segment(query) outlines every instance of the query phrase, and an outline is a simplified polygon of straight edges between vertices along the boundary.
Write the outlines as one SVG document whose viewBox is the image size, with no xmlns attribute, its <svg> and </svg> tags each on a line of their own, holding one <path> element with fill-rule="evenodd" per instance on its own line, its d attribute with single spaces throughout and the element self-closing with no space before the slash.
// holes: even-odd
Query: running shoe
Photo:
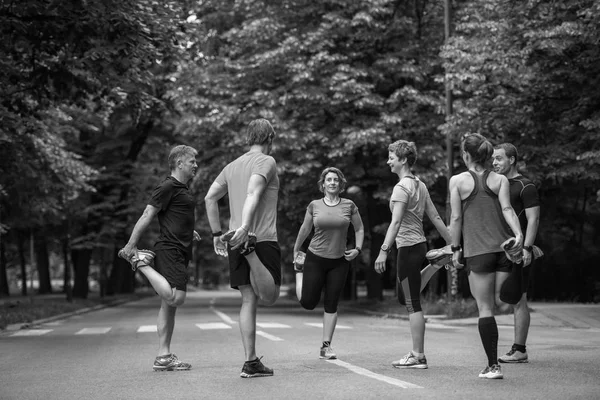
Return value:
<svg viewBox="0 0 600 400">
<path fill-rule="evenodd" d="M 148 266 L 153 266 L 154 262 L 155 253 L 149 250 L 142 249 L 134 251 L 132 255 L 128 257 L 124 252 L 122 248 L 118 253 L 119 257 L 124 259 L 130 263 L 133 271 L 136 271 L 139 267 Z"/>
<path fill-rule="evenodd" d="M 427 369 L 428 367 L 427 361 L 425 356 L 418 358 L 414 356 L 412 352 L 410 352 L 399 360 L 392 362 L 393 367 L 403 369 Z"/>
<path fill-rule="evenodd" d="M 299 273 L 303 272 L 304 265 L 306 257 L 306 253 L 299 251 L 295 259 L 293 264 L 294 266 L 294 272 Z"/>
<path fill-rule="evenodd" d="M 256 234 L 252 232 L 248 232 L 248 238 L 246 242 L 240 249 L 240 254 L 247 255 L 253 252 L 256 246 L 257 240 Z M 223 242 L 229 242 L 235 234 L 236 230 L 232 229 L 227 232 L 220 237 Z"/>
<path fill-rule="evenodd" d="M 495 364 L 491 366 L 486 366 L 479 374 L 479 378 L 494 379 L 503 379 L 503 374 L 501 370 L 501 367 L 497 364 Z"/>
<path fill-rule="evenodd" d="M 191 364 L 183 362 L 177 358 L 176 354 L 168 354 L 168 355 L 156 357 L 153 367 L 154 371 L 182 371 L 191 369 Z"/>
<path fill-rule="evenodd" d="M 243 366 L 242 371 L 240 375 L 243 378 L 249 378 L 262 377 L 273 376 L 273 370 L 263 365 L 261 361 L 262 357 L 261 357 L 251 361 L 246 361 Z"/>
<path fill-rule="evenodd" d="M 500 357 L 499 357 L 498 361 L 502 363 L 528 363 L 528 356 L 526 350 L 525 352 L 521 352 L 517 350 L 513 347 L 508 353 Z"/>
<path fill-rule="evenodd" d="M 322 359 L 337 359 L 337 356 L 335 352 L 330 345 L 326 347 L 321 347 L 320 351 L 320 355 L 319 358 Z"/>
</svg>

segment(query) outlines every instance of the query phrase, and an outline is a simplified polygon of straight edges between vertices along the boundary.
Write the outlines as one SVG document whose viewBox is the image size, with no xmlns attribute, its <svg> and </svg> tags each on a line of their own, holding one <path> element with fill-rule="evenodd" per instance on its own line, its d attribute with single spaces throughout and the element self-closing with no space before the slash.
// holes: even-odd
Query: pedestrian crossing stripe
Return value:
<svg viewBox="0 0 600 400">
<path fill-rule="evenodd" d="M 323 327 L 323 324 L 321 323 L 305 323 L 305 325 L 314 327 L 321 328 Z M 338 324 L 337 326 L 336 324 L 336 329 L 353 329 L 352 327 Z"/>
<path fill-rule="evenodd" d="M 157 325 L 143 325 L 138 328 L 137 332 L 140 333 L 153 332 L 157 332 Z"/>
<path fill-rule="evenodd" d="M 258 322 L 255 324 L 259 327 L 264 328 L 291 328 L 291 326 L 279 323 L 273 322 Z"/>
<path fill-rule="evenodd" d="M 108 333 L 111 329 L 111 327 L 95 327 L 93 328 L 84 328 L 74 334 L 77 335 L 89 335 L 100 334 L 104 334 Z"/>
<path fill-rule="evenodd" d="M 272 341 L 283 341 L 284 339 L 278 337 L 267 333 L 262 331 L 256 331 L 256 335 L 261 336 Z"/>
<path fill-rule="evenodd" d="M 54 331 L 51 329 L 33 329 L 29 330 L 20 330 L 11 335 L 12 336 L 40 336 L 48 333 Z"/>
<path fill-rule="evenodd" d="M 202 330 L 210 330 L 227 329 L 231 329 L 231 326 L 221 322 L 217 322 L 213 323 L 208 323 L 196 324 L 196 326 Z"/>
</svg>

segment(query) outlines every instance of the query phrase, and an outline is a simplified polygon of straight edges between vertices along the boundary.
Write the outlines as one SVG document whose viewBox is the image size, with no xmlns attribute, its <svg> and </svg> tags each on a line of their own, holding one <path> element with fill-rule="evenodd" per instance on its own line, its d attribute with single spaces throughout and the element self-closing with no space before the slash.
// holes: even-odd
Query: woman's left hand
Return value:
<svg viewBox="0 0 600 400">
<path fill-rule="evenodd" d="M 346 260 L 350 261 L 357 257 L 359 255 L 359 251 L 355 249 L 350 249 L 352 250 L 347 250 L 344 252 L 344 256 Z"/>
<path fill-rule="evenodd" d="M 375 264 L 374 268 L 376 272 L 380 274 L 384 272 L 386 269 L 387 253 L 380 252 L 380 253 L 375 262 Z"/>
</svg>

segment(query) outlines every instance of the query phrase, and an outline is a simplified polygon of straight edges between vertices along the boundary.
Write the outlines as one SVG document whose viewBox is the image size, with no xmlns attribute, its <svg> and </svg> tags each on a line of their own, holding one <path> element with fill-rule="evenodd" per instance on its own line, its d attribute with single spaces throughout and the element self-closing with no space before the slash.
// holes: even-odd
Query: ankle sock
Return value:
<svg viewBox="0 0 600 400">
<path fill-rule="evenodd" d="M 479 318 L 478 322 L 478 326 L 480 335 L 485 352 L 488 358 L 488 367 L 498 363 L 497 351 L 498 335 L 498 330 L 495 318 L 492 316 L 490 317 Z"/>
<path fill-rule="evenodd" d="M 526 351 L 526 345 L 521 345 L 514 343 L 512 347 L 516 350 L 522 353 L 525 353 Z"/>
<path fill-rule="evenodd" d="M 330 347 L 330 341 L 323 341 L 322 344 L 322 348 L 329 347 Z"/>
</svg>

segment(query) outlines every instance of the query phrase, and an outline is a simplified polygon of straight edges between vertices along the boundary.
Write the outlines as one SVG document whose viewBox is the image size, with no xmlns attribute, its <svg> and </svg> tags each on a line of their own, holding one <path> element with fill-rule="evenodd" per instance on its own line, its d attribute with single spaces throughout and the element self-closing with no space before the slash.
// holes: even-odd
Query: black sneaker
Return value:
<svg viewBox="0 0 600 400">
<path fill-rule="evenodd" d="M 273 376 L 273 370 L 263 365 L 261 361 L 262 357 L 252 361 L 246 361 L 243 366 L 242 371 L 240 375 L 243 378 L 249 378 L 260 377 Z"/>
</svg>

